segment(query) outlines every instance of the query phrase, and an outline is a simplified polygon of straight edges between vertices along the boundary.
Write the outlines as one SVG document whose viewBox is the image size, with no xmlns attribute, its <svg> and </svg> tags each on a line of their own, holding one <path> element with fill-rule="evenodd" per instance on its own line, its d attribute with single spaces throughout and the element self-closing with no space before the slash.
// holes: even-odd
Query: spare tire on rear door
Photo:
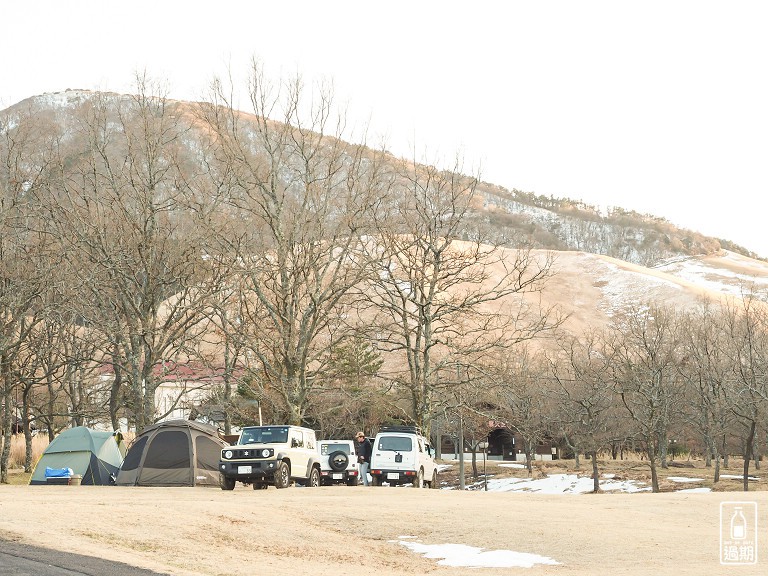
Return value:
<svg viewBox="0 0 768 576">
<path fill-rule="evenodd" d="M 331 469 L 338 472 L 342 471 L 346 469 L 349 461 L 349 456 L 344 452 L 340 450 L 334 452 L 329 455 L 329 465 Z"/>
</svg>

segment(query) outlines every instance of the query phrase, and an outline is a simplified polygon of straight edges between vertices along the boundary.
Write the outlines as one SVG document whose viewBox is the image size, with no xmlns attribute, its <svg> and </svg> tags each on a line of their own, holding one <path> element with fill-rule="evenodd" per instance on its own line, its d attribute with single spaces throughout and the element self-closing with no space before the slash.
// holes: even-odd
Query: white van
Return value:
<svg viewBox="0 0 768 576">
<path fill-rule="evenodd" d="M 372 486 L 380 486 L 385 482 L 392 486 L 410 484 L 414 487 L 421 488 L 427 485 L 431 488 L 438 489 L 438 479 L 437 466 L 433 459 L 434 453 L 427 439 L 423 436 L 418 428 L 413 426 L 384 426 L 376 436 L 374 441 L 369 472 L 372 478 Z"/>
</svg>

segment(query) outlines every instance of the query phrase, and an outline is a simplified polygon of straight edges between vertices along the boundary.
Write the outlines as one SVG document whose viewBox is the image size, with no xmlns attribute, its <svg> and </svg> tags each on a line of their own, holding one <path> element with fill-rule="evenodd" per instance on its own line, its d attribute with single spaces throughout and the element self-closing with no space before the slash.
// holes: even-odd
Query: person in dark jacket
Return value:
<svg viewBox="0 0 768 576">
<path fill-rule="evenodd" d="M 368 472 L 372 450 L 372 443 L 367 439 L 362 431 L 356 433 L 355 442 L 355 450 L 357 458 L 360 478 L 365 486 L 369 486 Z"/>
</svg>

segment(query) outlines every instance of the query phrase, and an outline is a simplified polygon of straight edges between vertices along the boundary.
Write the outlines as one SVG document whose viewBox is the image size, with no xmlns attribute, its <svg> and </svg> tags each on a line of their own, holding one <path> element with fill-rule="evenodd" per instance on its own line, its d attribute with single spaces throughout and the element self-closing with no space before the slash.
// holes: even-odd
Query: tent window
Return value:
<svg viewBox="0 0 768 576">
<path fill-rule="evenodd" d="M 127 454 L 121 468 L 123 470 L 134 470 L 138 468 L 145 444 L 147 440 L 147 436 L 142 436 L 133 444 Z"/>
<path fill-rule="evenodd" d="M 186 432 L 168 430 L 157 433 L 150 444 L 144 463 L 144 468 L 158 468 L 162 469 L 173 468 L 190 468 L 189 445 L 189 440 Z"/>
<path fill-rule="evenodd" d="M 204 436 L 197 436 L 196 441 L 197 467 L 204 470 L 217 471 L 221 453 L 221 445 Z"/>
</svg>

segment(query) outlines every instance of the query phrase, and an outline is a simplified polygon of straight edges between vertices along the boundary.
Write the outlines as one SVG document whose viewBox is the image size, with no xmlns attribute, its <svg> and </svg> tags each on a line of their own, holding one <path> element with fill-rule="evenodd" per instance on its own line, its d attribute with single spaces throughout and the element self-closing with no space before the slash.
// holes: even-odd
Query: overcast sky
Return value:
<svg viewBox="0 0 768 576">
<path fill-rule="evenodd" d="M 768 258 L 768 235 L 764 224 L 768 199 L 768 11 L 767 1 L 543 1 L 344 1 L 214 2 L 162 0 L 145 1 L 5 0 L 0 7 L 0 109 L 33 95 L 76 88 L 129 92 L 137 69 L 168 81 L 171 98 L 200 99 L 213 75 L 244 73 L 252 56 L 262 60 L 268 75 L 276 79 L 299 74 L 308 80 L 327 78 L 358 124 L 370 123 L 373 134 L 385 136 L 393 153 L 438 162 L 462 155 L 466 172 L 479 170 L 484 181 L 543 195 L 578 199 L 601 207 L 618 206 L 664 217 L 675 224 L 731 240 Z"/>
</svg>

